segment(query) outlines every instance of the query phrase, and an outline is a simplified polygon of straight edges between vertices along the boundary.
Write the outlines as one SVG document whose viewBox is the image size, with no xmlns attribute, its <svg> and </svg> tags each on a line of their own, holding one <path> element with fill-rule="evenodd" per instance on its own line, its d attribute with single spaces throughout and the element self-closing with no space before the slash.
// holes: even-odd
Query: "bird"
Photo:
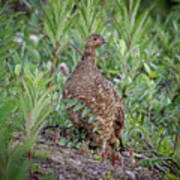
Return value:
<svg viewBox="0 0 180 180">
<path fill-rule="evenodd" d="M 113 149 L 116 149 L 117 139 L 118 139 L 120 143 L 120 147 L 123 152 L 124 148 L 121 133 L 124 126 L 124 104 L 122 99 L 120 96 L 118 91 L 111 81 L 105 79 L 99 71 L 95 61 L 95 52 L 97 48 L 106 43 L 106 42 L 102 35 L 98 34 L 92 34 L 87 37 L 81 58 L 74 70 L 69 76 L 66 81 L 64 85 L 62 95 L 63 99 L 77 100 L 76 104 L 71 106 L 66 109 L 68 116 L 74 126 L 78 128 L 82 128 L 87 129 L 88 134 L 87 139 L 93 144 L 101 147 L 102 152 L 106 152 L 108 148 Z M 82 115 L 83 111 L 85 108 L 89 110 L 84 118 Z M 79 104 L 85 105 L 83 106 L 76 111 L 73 109 Z"/>
</svg>

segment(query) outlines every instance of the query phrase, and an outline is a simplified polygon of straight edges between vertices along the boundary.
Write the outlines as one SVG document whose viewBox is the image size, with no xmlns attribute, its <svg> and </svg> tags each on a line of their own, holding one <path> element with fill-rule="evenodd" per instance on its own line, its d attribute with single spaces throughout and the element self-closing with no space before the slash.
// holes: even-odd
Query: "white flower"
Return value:
<svg viewBox="0 0 180 180">
<path fill-rule="evenodd" d="M 66 77 L 69 73 L 69 69 L 67 65 L 65 64 L 67 63 L 60 63 L 58 67 L 58 70 L 61 70 Z"/>
<path fill-rule="evenodd" d="M 23 42 L 22 38 L 18 37 L 15 37 L 14 40 L 14 42 L 21 44 Z"/>
<path fill-rule="evenodd" d="M 41 39 L 37 36 L 33 34 L 31 34 L 30 37 L 31 40 L 35 42 L 39 42 L 39 39 Z"/>
</svg>

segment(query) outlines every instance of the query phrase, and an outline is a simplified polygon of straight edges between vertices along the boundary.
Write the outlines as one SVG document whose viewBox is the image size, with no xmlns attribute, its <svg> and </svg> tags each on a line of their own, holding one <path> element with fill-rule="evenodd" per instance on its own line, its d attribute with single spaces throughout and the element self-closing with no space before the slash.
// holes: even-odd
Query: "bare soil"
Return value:
<svg viewBox="0 0 180 180">
<path fill-rule="evenodd" d="M 103 160 L 97 160 L 93 154 L 83 153 L 79 150 L 60 146 L 52 142 L 45 141 L 39 144 L 36 148 L 37 152 L 39 150 L 50 152 L 49 156 L 44 160 L 38 160 L 39 167 L 39 171 L 42 174 L 36 173 L 37 179 L 42 176 L 46 175 L 51 174 L 53 178 L 51 179 L 64 180 L 108 180 L 112 179 L 125 180 L 164 180 L 163 176 L 155 169 L 149 169 L 145 167 L 138 166 L 135 159 L 134 160 L 130 157 L 123 155 L 119 154 L 117 159 L 114 165 L 112 165 L 112 161 L 107 157 Z"/>
</svg>

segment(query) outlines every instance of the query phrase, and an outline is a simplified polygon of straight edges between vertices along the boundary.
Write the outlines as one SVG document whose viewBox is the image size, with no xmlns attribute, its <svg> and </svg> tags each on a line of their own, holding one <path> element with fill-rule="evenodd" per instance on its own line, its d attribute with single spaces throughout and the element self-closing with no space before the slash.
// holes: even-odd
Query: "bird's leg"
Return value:
<svg viewBox="0 0 180 180">
<path fill-rule="evenodd" d="M 115 135 L 116 133 L 116 137 L 119 141 L 120 145 L 120 152 L 124 151 L 125 149 L 124 145 L 123 144 L 122 136 L 121 135 L 121 129 L 117 129 L 119 130 L 116 130 Z"/>
<path fill-rule="evenodd" d="M 109 143 L 109 147 L 110 149 L 109 154 L 108 154 L 113 166 L 115 165 L 116 161 L 118 158 L 118 156 L 116 152 L 117 149 L 116 144 L 116 137 L 114 133 L 111 135 L 111 137 Z"/>
<path fill-rule="evenodd" d="M 103 133 L 104 133 L 102 137 L 101 135 L 101 153 L 102 159 L 103 161 L 105 157 L 107 152 L 107 144 L 109 137 L 109 132 L 104 131 Z M 104 130 L 106 129 L 108 128 L 104 128 Z"/>
<path fill-rule="evenodd" d="M 119 131 L 116 135 L 116 136 L 119 140 L 120 146 L 120 152 L 121 152 L 125 151 L 125 149 L 122 138 L 121 134 L 121 130 L 119 130 Z"/>
<path fill-rule="evenodd" d="M 97 143 L 101 145 L 101 153 L 102 159 L 104 159 L 106 155 L 108 149 L 106 148 L 110 145 L 108 143 L 110 139 L 112 133 L 113 127 L 112 129 L 113 124 L 111 116 L 109 117 L 106 116 L 104 117 L 97 116 L 95 120 L 93 121 L 96 122 L 96 119 L 99 124 L 98 129 L 95 133 L 96 134 L 94 134 L 97 139 Z"/>
<path fill-rule="evenodd" d="M 119 138 L 120 144 L 120 149 L 121 147 L 120 152 L 126 151 L 125 150 L 125 149 L 122 139 L 121 135 Z"/>
<path fill-rule="evenodd" d="M 106 152 L 108 157 L 109 157 L 111 161 L 113 166 L 115 165 L 116 161 L 118 158 L 116 151 L 115 153 L 115 148 L 113 148 L 109 146 L 108 147 L 102 148 L 102 159 L 103 161 L 106 155 Z"/>
<path fill-rule="evenodd" d="M 104 159 L 106 155 L 107 153 L 107 155 L 112 154 L 112 149 L 107 142 L 109 142 L 109 137 L 111 137 L 109 131 L 108 132 L 104 132 L 104 134 L 107 136 L 104 136 L 102 140 L 102 144 L 101 151 L 102 159 Z M 107 129 L 108 131 L 108 128 Z"/>
<path fill-rule="evenodd" d="M 102 160 L 104 160 L 104 159 L 106 155 L 106 146 L 107 142 L 104 140 L 102 144 L 101 151 Z"/>
<path fill-rule="evenodd" d="M 116 161 L 118 158 L 118 157 L 115 151 L 113 150 L 112 149 L 111 160 L 113 166 L 114 166 L 116 162 Z"/>
</svg>

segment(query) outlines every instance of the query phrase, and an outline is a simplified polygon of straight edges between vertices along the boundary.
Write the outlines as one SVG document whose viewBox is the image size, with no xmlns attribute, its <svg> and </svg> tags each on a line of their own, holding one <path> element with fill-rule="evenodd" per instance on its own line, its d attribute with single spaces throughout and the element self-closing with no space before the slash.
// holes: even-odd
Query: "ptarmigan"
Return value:
<svg viewBox="0 0 180 180">
<path fill-rule="evenodd" d="M 121 149 L 123 149 L 123 145 L 121 135 L 121 131 L 124 126 L 124 108 L 122 100 L 119 95 L 118 91 L 112 83 L 104 78 L 100 73 L 95 63 L 95 50 L 100 46 L 105 43 L 104 39 L 101 35 L 95 34 L 91 34 L 87 39 L 85 45 L 84 51 L 80 61 L 77 65 L 75 69 L 69 77 L 65 83 L 63 91 L 63 98 L 70 99 L 76 99 L 77 103 L 71 107 L 67 108 L 67 113 L 69 118 L 74 125 L 78 128 L 83 128 L 87 129 L 88 133 L 88 138 L 93 144 L 97 145 L 101 145 L 102 151 L 105 152 L 106 148 L 112 147 L 114 150 L 116 142 L 116 138 L 118 138 L 120 142 Z M 83 104 L 82 108 L 76 111 L 74 109 L 77 104 Z M 84 118 L 82 114 L 85 108 L 89 110 Z"/>
</svg>

